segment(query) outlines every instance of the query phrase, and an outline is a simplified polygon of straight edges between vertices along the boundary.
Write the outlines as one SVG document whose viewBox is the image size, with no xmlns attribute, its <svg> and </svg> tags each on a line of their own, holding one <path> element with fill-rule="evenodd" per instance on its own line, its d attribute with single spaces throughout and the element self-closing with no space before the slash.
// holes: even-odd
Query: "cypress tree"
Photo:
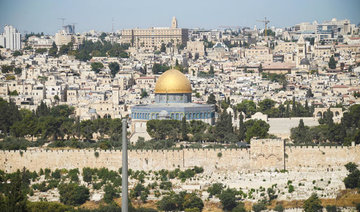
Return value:
<svg viewBox="0 0 360 212">
<path fill-rule="evenodd" d="M 296 104 L 295 97 L 293 97 L 292 104 L 292 115 L 293 117 L 297 116 Z"/>
<path fill-rule="evenodd" d="M 182 119 L 181 127 L 182 139 L 184 140 L 188 140 L 188 136 L 187 135 L 188 131 L 187 127 L 186 118 L 185 115 Z"/>
<path fill-rule="evenodd" d="M 336 67 L 337 62 L 335 61 L 334 56 L 331 56 L 330 60 L 328 64 L 329 68 L 331 69 L 335 69 Z"/>
<path fill-rule="evenodd" d="M 244 123 L 243 121 L 244 117 L 241 111 L 239 118 L 240 119 L 239 124 L 239 140 L 241 141 L 245 139 L 245 128 Z"/>
<path fill-rule="evenodd" d="M 287 104 L 285 113 L 285 117 L 289 117 L 290 115 L 290 106 L 288 101 Z"/>
</svg>

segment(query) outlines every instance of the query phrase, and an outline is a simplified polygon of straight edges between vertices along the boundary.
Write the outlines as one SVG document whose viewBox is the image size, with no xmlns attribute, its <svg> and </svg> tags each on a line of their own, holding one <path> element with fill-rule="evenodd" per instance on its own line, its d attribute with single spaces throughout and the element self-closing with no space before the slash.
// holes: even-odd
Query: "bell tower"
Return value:
<svg viewBox="0 0 360 212">
<path fill-rule="evenodd" d="M 172 23 L 171 28 L 177 28 L 178 26 L 177 20 L 175 16 L 172 18 Z"/>
</svg>

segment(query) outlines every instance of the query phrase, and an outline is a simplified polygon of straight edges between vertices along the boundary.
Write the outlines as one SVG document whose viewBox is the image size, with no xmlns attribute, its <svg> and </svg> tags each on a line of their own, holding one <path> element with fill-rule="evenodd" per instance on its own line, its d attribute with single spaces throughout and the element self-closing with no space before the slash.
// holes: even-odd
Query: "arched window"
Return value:
<svg viewBox="0 0 360 212">
<path fill-rule="evenodd" d="M 322 116 L 322 114 L 323 113 L 319 112 L 316 114 L 318 115 L 316 116 L 321 118 Z"/>
</svg>

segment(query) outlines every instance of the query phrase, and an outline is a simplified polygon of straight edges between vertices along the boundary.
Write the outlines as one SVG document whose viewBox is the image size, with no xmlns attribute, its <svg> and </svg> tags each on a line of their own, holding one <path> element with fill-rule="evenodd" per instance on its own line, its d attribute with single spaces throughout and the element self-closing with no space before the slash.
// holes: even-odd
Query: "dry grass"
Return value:
<svg viewBox="0 0 360 212">
<path fill-rule="evenodd" d="M 99 208 L 101 204 L 99 203 L 97 203 L 93 201 L 86 201 L 85 203 L 80 206 L 79 207 L 79 208 L 88 209 L 95 209 Z"/>
<path fill-rule="evenodd" d="M 323 206 L 330 205 L 334 205 L 339 207 L 343 207 L 348 206 L 352 207 L 356 206 L 357 203 L 360 203 L 360 194 L 359 190 L 355 189 L 351 189 L 353 190 L 341 190 L 336 199 L 321 199 L 322 203 Z"/>
<path fill-rule="evenodd" d="M 140 208 L 140 207 L 144 208 L 148 208 L 157 209 L 157 204 L 156 206 L 157 201 L 149 200 L 145 203 L 142 203 L 142 201 L 132 201 L 132 205 L 136 208 Z"/>
<path fill-rule="evenodd" d="M 284 201 L 280 201 L 274 200 L 276 201 L 272 201 L 270 206 L 267 207 L 270 209 L 274 209 L 277 204 L 281 204 L 284 208 L 302 208 L 303 206 L 304 200 L 300 200 Z"/>
<path fill-rule="evenodd" d="M 204 207 L 203 212 L 220 212 L 224 211 L 222 209 L 221 203 L 217 203 L 205 201 L 204 203 Z"/>
<path fill-rule="evenodd" d="M 322 204 L 322 206 L 333 205 L 339 207 L 355 207 L 357 203 L 360 203 L 360 192 L 356 189 L 346 189 L 348 190 L 343 190 L 339 192 L 337 198 L 333 199 L 320 199 Z M 282 204 L 284 208 L 301 208 L 303 205 L 305 200 L 282 201 L 281 201 L 275 201 L 277 200 L 273 201 L 269 207 L 271 209 L 272 209 L 278 204 Z"/>
</svg>

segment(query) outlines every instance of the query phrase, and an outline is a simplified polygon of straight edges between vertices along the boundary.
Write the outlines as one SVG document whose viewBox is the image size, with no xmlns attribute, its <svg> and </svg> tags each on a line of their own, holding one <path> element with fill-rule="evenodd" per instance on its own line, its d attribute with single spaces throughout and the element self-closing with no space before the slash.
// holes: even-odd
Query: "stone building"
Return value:
<svg viewBox="0 0 360 212">
<path fill-rule="evenodd" d="M 249 49 L 245 49 L 245 55 L 244 53 L 245 58 L 251 61 L 265 63 L 269 63 L 273 61 L 273 56 L 270 52 L 270 48 L 261 46 L 257 46 Z"/>
<path fill-rule="evenodd" d="M 188 120 L 199 120 L 213 125 L 215 121 L 215 109 L 214 105 L 192 103 L 192 91 L 191 84 L 187 77 L 179 71 L 174 69 L 172 69 L 163 73 L 159 78 L 155 86 L 155 104 L 146 104 L 136 105 L 132 107 L 130 116 L 132 123 L 132 135 L 130 139 L 133 143 L 140 134 L 142 137 L 149 138 L 146 132 L 146 122 L 155 119 L 165 120 L 163 119 L 182 120 L 184 116 Z"/>
<path fill-rule="evenodd" d="M 184 74 L 175 69 L 171 69 L 162 74 L 159 78 L 155 86 L 155 104 L 149 105 L 137 105 L 131 108 L 131 117 L 134 121 L 138 120 L 167 119 L 181 120 L 184 116 L 188 120 L 201 120 L 212 125 L 214 122 L 215 114 L 214 105 L 198 104 L 192 103 L 192 90 L 190 82 Z"/>
<path fill-rule="evenodd" d="M 177 21 L 175 16 L 172 21 L 172 27 L 154 27 L 147 29 L 126 29 L 122 30 L 121 35 L 122 33 L 121 42 L 124 43 L 129 43 L 137 48 L 143 47 L 146 48 L 160 48 L 162 44 L 168 44 L 170 43 L 175 46 L 180 44 L 186 45 L 188 38 L 188 29 L 180 28 L 177 27 Z"/>
<path fill-rule="evenodd" d="M 201 41 L 191 41 L 187 42 L 187 50 L 191 53 L 193 57 L 196 57 L 196 55 L 203 57 L 205 54 L 205 50 L 204 43 Z"/>
</svg>

